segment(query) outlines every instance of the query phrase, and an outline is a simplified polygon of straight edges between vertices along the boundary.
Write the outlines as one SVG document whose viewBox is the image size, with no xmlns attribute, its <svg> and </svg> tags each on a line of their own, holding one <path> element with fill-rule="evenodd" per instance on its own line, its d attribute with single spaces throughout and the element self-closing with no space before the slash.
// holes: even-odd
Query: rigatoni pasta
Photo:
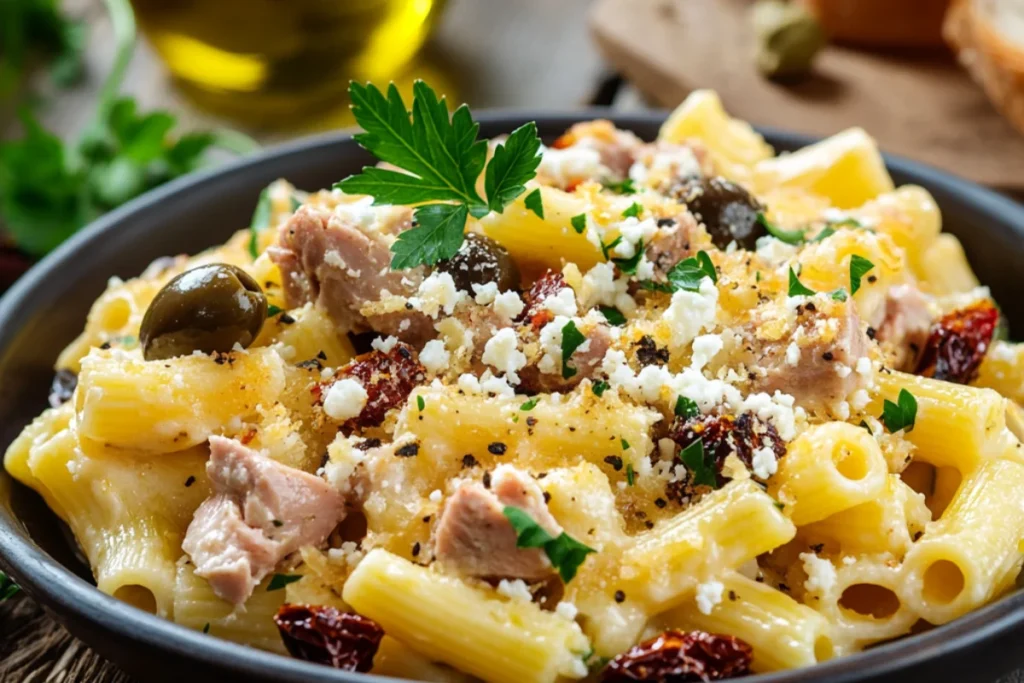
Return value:
<svg viewBox="0 0 1024 683">
<path fill-rule="evenodd" d="M 673 112 L 652 142 L 603 120 L 579 123 L 545 145 L 529 123 L 490 144 L 480 140 L 467 108 L 450 114 L 428 85 L 416 83 L 412 115 L 397 92 L 353 83 L 350 93 L 363 144 L 385 163 L 312 194 L 278 180 L 262 191 L 250 227 L 203 254 L 159 260 L 134 280 L 113 279 L 89 312 L 83 333 L 60 354 L 49 407 L 8 446 L 3 465 L 66 521 L 91 566 L 99 589 L 196 631 L 351 671 L 440 682 L 559 683 L 569 680 L 653 680 L 650 661 L 678 665 L 686 648 L 714 648 L 713 678 L 806 667 L 960 617 L 1009 591 L 1024 561 L 1023 360 L 1019 345 L 1000 338 L 1006 326 L 925 187 L 895 187 L 874 140 L 852 128 L 794 153 L 778 155 L 749 124 L 729 117 L 716 94 L 698 90 Z"/>
</svg>

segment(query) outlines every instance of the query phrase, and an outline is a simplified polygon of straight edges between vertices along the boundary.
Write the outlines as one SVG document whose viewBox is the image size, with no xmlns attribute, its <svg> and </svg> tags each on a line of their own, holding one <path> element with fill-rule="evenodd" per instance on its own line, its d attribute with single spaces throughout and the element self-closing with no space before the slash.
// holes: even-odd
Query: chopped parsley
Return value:
<svg viewBox="0 0 1024 683">
<path fill-rule="evenodd" d="M 269 185 L 261 191 L 250 222 L 250 234 L 248 244 L 248 250 L 251 257 L 254 261 L 259 255 L 259 234 L 270 227 L 272 211 L 272 204 Z"/>
<path fill-rule="evenodd" d="M 783 511 L 785 506 L 782 502 L 777 501 L 773 501 L 773 505 L 780 511 Z"/>
<path fill-rule="evenodd" d="M 885 399 L 883 406 L 883 412 L 880 418 L 890 433 L 895 433 L 901 430 L 908 432 L 912 431 L 915 423 L 918 405 L 915 397 L 905 389 L 901 389 L 896 402 Z"/>
<path fill-rule="evenodd" d="M 707 485 L 713 488 L 717 488 L 717 479 L 715 471 L 713 467 L 708 465 L 705 460 L 705 456 L 702 439 L 698 439 L 683 449 L 679 457 L 687 468 L 692 472 L 694 485 Z"/>
<path fill-rule="evenodd" d="M 633 256 L 628 258 L 612 258 L 611 260 L 624 274 L 631 275 L 635 275 L 639 264 L 644 255 L 643 242 L 641 239 L 635 246 L 635 252 Z"/>
<path fill-rule="evenodd" d="M 584 562 L 587 555 L 596 551 L 574 539 L 563 531 L 558 537 L 553 537 L 538 524 L 522 509 L 507 505 L 503 510 L 504 515 L 512 525 L 517 534 L 517 548 L 542 548 L 564 582 L 568 583 L 574 578 L 580 565 Z"/>
<path fill-rule="evenodd" d="M 272 304 L 269 304 L 267 308 L 267 317 L 272 317 L 280 314 L 283 310 L 282 308 Z"/>
<path fill-rule="evenodd" d="M 674 414 L 685 419 L 690 419 L 700 415 L 700 410 L 698 405 L 692 400 L 682 395 L 679 395 L 674 406 Z"/>
<path fill-rule="evenodd" d="M 627 450 L 631 447 L 630 446 L 629 442 L 625 439 L 624 438 L 620 438 L 621 446 L 623 450 Z"/>
<path fill-rule="evenodd" d="M 542 197 L 539 187 L 528 194 L 525 198 L 525 208 L 533 212 L 538 217 L 542 219 L 544 218 L 544 210 L 542 201 Z"/>
<path fill-rule="evenodd" d="M 539 403 L 539 399 L 535 398 L 532 398 L 521 404 L 520 409 L 522 411 L 530 411 L 534 409 Z"/>
<path fill-rule="evenodd" d="M 642 282 L 641 286 L 649 290 L 671 293 L 682 290 L 699 292 L 701 280 L 707 276 L 713 283 L 717 283 L 717 273 L 709 255 L 705 251 L 701 250 L 694 256 L 683 260 L 676 264 L 667 274 L 667 283 L 660 283 L 649 281 Z"/>
<path fill-rule="evenodd" d="M 848 298 L 846 293 L 843 288 L 839 288 L 830 293 L 830 295 L 833 300 L 841 302 L 845 302 Z"/>
<path fill-rule="evenodd" d="M 425 409 L 425 401 L 422 395 L 417 395 L 417 400 L 416 398 L 418 410 L 421 412 Z"/>
<path fill-rule="evenodd" d="M 609 324 L 616 326 L 624 325 L 626 321 L 624 314 L 614 307 L 604 306 L 600 306 L 599 309 L 603 316 L 605 317 Z"/>
<path fill-rule="evenodd" d="M 495 150 L 491 160 L 487 160 L 487 142 L 478 139 L 479 127 L 465 104 L 450 114 L 445 97 L 440 98 L 423 80 L 413 83 L 413 99 L 411 115 L 396 86 L 389 85 L 386 95 L 373 84 L 350 83 L 349 92 L 356 121 L 363 130 L 353 138 L 377 158 L 398 168 L 364 167 L 358 175 L 350 176 L 335 184 L 335 188 L 350 194 L 373 195 L 375 204 L 417 205 L 414 214 L 416 227 L 402 232 L 392 246 L 392 269 L 401 270 L 423 264 L 432 265 L 455 254 L 463 243 L 465 225 L 470 215 L 479 218 L 491 212 L 502 212 L 509 203 L 526 191 L 525 183 L 534 177 L 541 158 L 541 144 L 534 121 L 527 123 L 513 131 Z M 485 199 L 477 192 L 476 183 L 483 171 Z"/>
<path fill-rule="evenodd" d="M 572 226 L 576 233 L 581 234 L 585 231 L 586 227 L 586 214 L 579 214 L 571 217 L 570 222 Z"/>
<path fill-rule="evenodd" d="M 635 483 L 635 472 L 632 464 L 627 464 L 626 469 L 626 477 L 628 486 L 633 486 Z"/>
<path fill-rule="evenodd" d="M 632 217 L 637 218 L 642 214 L 643 208 L 639 203 L 633 202 L 626 210 L 622 212 L 621 216 L 625 218 Z"/>
<path fill-rule="evenodd" d="M 798 245 L 804 242 L 805 238 L 805 231 L 799 230 L 787 230 L 777 226 L 768 220 L 764 213 L 757 213 L 757 222 L 773 237 L 787 244 L 794 245 Z"/>
<path fill-rule="evenodd" d="M 302 577 L 302 575 L 292 575 L 275 573 L 272 577 L 266 589 L 268 592 L 280 590 L 292 583 L 299 581 Z"/>
<path fill-rule="evenodd" d="M 562 375 L 563 379 L 568 379 L 576 375 L 577 370 L 568 364 L 572 355 L 586 340 L 585 336 L 578 330 L 573 320 L 571 320 L 562 327 L 562 340 L 561 344 L 562 358 Z"/>
<path fill-rule="evenodd" d="M 791 266 L 789 269 L 789 275 L 788 296 L 792 297 L 797 296 L 814 296 L 816 292 L 803 285 Z"/>
<path fill-rule="evenodd" d="M 623 195 L 631 195 L 637 192 L 634 182 L 630 177 L 620 182 L 610 181 L 602 182 L 603 187 L 608 190 Z"/>
<path fill-rule="evenodd" d="M 620 235 L 613 240 L 609 243 L 605 244 L 602 240 L 601 245 L 601 250 L 604 257 L 606 261 L 611 260 L 610 254 L 611 250 L 615 248 L 622 240 L 622 236 Z"/>
<path fill-rule="evenodd" d="M 852 217 L 846 217 L 846 218 L 835 220 L 831 220 L 827 221 L 827 227 L 826 229 L 838 227 L 847 227 L 860 228 L 864 227 L 860 221 Z"/>
<path fill-rule="evenodd" d="M 856 293 L 861 287 L 861 280 L 864 275 L 874 268 L 874 264 L 867 259 L 855 254 L 851 256 L 850 267 L 850 291 L 851 295 Z"/>
<path fill-rule="evenodd" d="M 829 225 L 822 229 L 810 242 L 815 243 L 819 243 L 836 233 L 835 229 Z"/>
<path fill-rule="evenodd" d="M 610 386 L 606 381 L 600 380 L 593 383 L 592 388 L 593 393 L 600 398 L 603 394 Z"/>
</svg>

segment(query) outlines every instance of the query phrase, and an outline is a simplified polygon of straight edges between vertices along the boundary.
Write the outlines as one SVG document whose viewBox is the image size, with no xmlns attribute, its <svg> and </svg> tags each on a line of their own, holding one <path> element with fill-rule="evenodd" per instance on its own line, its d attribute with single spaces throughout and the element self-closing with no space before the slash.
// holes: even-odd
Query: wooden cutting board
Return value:
<svg viewBox="0 0 1024 683">
<path fill-rule="evenodd" d="M 749 0 L 598 0 L 591 16 L 592 31 L 605 56 L 622 74 L 658 104 L 674 108 L 692 89 L 709 88 L 718 91 L 729 113 L 752 123 L 826 136 L 851 126 L 861 126 L 875 137 L 884 151 L 923 161 L 968 179 L 1014 192 L 1024 191 L 1024 137 L 998 114 L 979 87 L 958 67 L 952 56 L 942 51 L 878 53 L 829 45 L 818 58 L 813 75 L 796 85 L 781 85 L 761 78 L 754 65 L 755 44 L 748 16 Z"/>
</svg>

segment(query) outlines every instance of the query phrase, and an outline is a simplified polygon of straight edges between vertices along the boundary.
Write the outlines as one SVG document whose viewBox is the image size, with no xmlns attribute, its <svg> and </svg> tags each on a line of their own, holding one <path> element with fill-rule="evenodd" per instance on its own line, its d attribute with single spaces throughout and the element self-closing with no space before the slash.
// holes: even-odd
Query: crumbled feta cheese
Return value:
<svg viewBox="0 0 1024 683">
<path fill-rule="evenodd" d="M 698 585 L 696 591 L 696 603 L 699 611 L 703 614 L 707 615 L 711 614 L 713 607 L 722 602 L 724 586 L 721 582 L 713 580 Z"/>
<path fill-rule="evenodd" d="M 757 255 L 774 266 L 786 263 L 796 256 L 798 249 L 796 246 L 785 243 L 771 236 L 764 236 L 757 239 L 756 244 Z"/>
<path fill-rule="evenodd" d="M 836 362 L 834 366 L 836 373 L 839 377 L 844 379 L 852 373 L 852 369 L 848 365 L 841 363 Z"/>
<path fill-rule="evenodd" d="M 323 405 L 325 413 L 333 419 L 340 422 L 358 416 L 367 402 L 368 394 L 360 382 L 352 378 L 344 378 L 331 385 L 326 394 Z"/>
<path fill-rule="evenodd" d="M 480 379 L 480 389 L 483 393 L 510 398 L 515 396 L 515 391 L 510 385 L 505 377 L 500 377 L 494 376 L 489 370 L 484 372 Z"/>
<path fill-rule="evenodd" d="M 557 615 L 567 620 L 572 621 L 576 618 L 578 611 L 574 603 L 567 601 L 560 601 L 556 608 L 555 612 Z"/>
<path fill-rule="evenodd" d="M 693 340 L 692 348 L 691 367 L 697 370 L 701 370 L 723 347 L 723 341 L 720 335 L 702 335 Z"/>
<path fill-rule="evenodd" d="M 506 579 L 502 579 L 497 586 L 497 592 L 502 595 L 511 599 L 526 602 L 532 602 L 532 596 L 526 583 L 521 579 L 517 579 L 510 581 Z"/>
<path fill-rule="evenodd" d="M 554 320 L 545 325 L 540 331 L 539 342 L 543 355 L 538 364 L 538 369 L 542 372 L 548 374 L 554 374 L 561 371 L 562 361 L 562 330 L 570 319 L 564 316 L 556 316 Z"/>
<path fill-rule="evenodd" d="M 750 411 L 757 415 L 760 420 L 772 422 L 783 440 L 789 441 L 796 437 L 796 413 L 794 409 L 795 400 L 793 396 L 776 391 L 772 396 L 762 393 L 750 394 L 737 405 L 731 402 L 733 408 L 739 413 Z"/>
<path fill-rule="evenodd" d="M 870 375 L 873 369 L 872 363 L 869 357 L 865 356 L 858 359 L 855 368 L 856 372 L 861 375 L 864 376 Z"/>
<path fill-rule="evenodd" d="M 410 297 L 409 302 L 416 308 L 432 318 L 437 318 L 438 314 L 443 310 L 446 315 L 451 315 L 458 302 L 467 295 L 457 290 L 453 278 L 449 273 L 441 272 L 434 272 L 421 283 L 415 297 Z"/>
<path fill-rule="evenodd" d="M 561 187 L 565 188 L 580 181 L 612 174 L 610 170 L 601 163 L 601 157 L 598 150 L 588 146 L 578 144 L 563 149 L 543 148 L 543 155 L 537 170 L 538 174 L 545 176 Z"/>
<path fill-rule="evenodd" d="M 700 332 L 713 325 L 717 312 L 718 290 L 708 277 L 701 280 L 699 292 L 693 292 L 682 290 L 673 293 L 670 306 L 663 315 L 663 319 L 669 326 L 672 332 L 672 343 L 677 346 L 689 344 Z"/>
<path fill-rule="evenodd" d="M 435 489 L 429 494 L 429 498 L 430 502 L 435 503 L 440 503 L 442 499 L 443 495 L 439 489 Z"/>
<path fill-rule="evenodd" d="M 751 461 L 753 472 L 756 476 L 762 479 L 767 479 L 776 473 L 777 469 L 777 459 L 773 449 L 769 447 L 763 447 L 754 451 Z"/>
<path fill-rule="evenodd" d="M 820 595 L 828 592 L 834 587 L 837 577 L 835 569 L 830 560 L 819 558 L 815 553 L 800 553 L 799 558 L 803 563 L 804 570 L 808 577 L 804 585 L 807 591 Z"/>
<path fill-rule="evenodd" d="M 482 305 L 492 304 L 499 293 L 498 284 L 494 282 L 487 282 L 489 283 L 479 284 L 475 283 L 471 285 L 475 296 L 475 303 Z"/>
<path fill-rule="evenodd" d="M 575 294 L 571 288 L 563 288 L 556 293 L 546 298 L 541 302 L 540 307 L 549 311 L 557 316 L 574 317 L 578 312 Z"/>
<path fill-rule="evenodd" d="M 373 198 L 368 196 L 349 203 L 342 203 L 337 205 L 333 211 L 336 216 L 365 229 L 369 230 L 373 228 L 377 222 L 378 216 L 378 210 L 373 205 Z"/>
<path fill-rule="evenodd" d="M 448 366 L 450 359 L 450 355 L 445 346 L 443 341 L 435 339 L 427 342 L 419 355 L 419 360 L 427 371 L 435 374 L 439 374 Z"/>
<path fill-rule="evenodd" d="M 616 279 L 614 263 L 605 262 L 594 265 L 583 277 L 577 293 L 582 309 L 588 310 L 598 305 L 603 305 L 615 307 L 625 314 L 631 314 L 636 308 L 636 304 L 633 298 L 628 294 L 629 278 L 624 277 Z M 637 277 L 646 278 L 652 277 L 653 273 L 649 276 L 641 275 L 640 270 L 644 260 L 638 266 Z"/>
<path fill-rule="evenodd" d="M 657 443 L 659 456 L 662 460 L 671 461 L 675 458 L 675 454 L 677 449 L 677 444 L 671 438 L 660 438 Z"/>
<path fill-rule="evenodd" d="M 609 349 L 606 353 L 603 359 L 601 368 L 603 373 L 607 376 L 610 386 L 617 388 L 622 388 L 627 389 L 635 384 L 636 376 L 629 366 L 624 352 L 616 349 Z"/>
<path fill-rule="evenodd" d="M 787 364 L 791 366 L 797 366 L 801 356 L 801 350 L 797 343 L 794 341 L 789 344 L 787 348 L 785 358 Z"/>
<path fill-rule="evenodd" d="M 525 354 L 518 350 L 519 340 L 515 330 L 511 328 L 503 328 L 487 341 L 481 361 L 504 373 L 511 384 L 519 384 L 517 371 L 525 366 L 527 361 Z"/>
<path fill-rule="evenodd" d="M 398 339 L 394 336 L 389 336 L 384 339 L 376 338 L 371 342 L 371 347 L 384 353 L 390 353 L 398 342 Z"/>
<path fill-rule="evenodd" d="M 494 310 L 498 313 L 507 317 L 513 319 L 520 315 L 525 308 L 525 304 L 516 292 L 508 291 L 497 295 L 494 300 Z"/>
<path fill-rule="evenodd" d="M 868 404 L 870 400 L 870 397 L 867 391 L 863 389 L 859 389 L 853 393 L 849 400 L 850 406 L 854 409 L 859 411 L 864 409 Z"/>
</svg>

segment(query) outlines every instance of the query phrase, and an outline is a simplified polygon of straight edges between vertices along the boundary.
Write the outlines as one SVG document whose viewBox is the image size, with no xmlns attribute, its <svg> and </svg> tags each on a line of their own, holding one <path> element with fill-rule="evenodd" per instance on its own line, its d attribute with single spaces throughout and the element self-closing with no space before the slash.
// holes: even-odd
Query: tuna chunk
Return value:
<svg viewBox="0 0 1024 683">
<path fill-rule="evenodd" d="M 268 250 L 271 258 L 281 269 L 287 304 L 292 308 L 313 300 L 326 311 L 342 332 L 372 330 L 385 335 L 394 335 L 407 342 L 417 344 L 434 336 L 432 321 L 420 312 L 403 310 L 366 316 L 362 312 L 366 305 L 380 301 L 385 291 L 393 295 L 407 297 L 415 294 L 425 274 L 422 267 L 392 272 L 390 247 L 395 235 L 411 227 L 412 210 L 405 207 L 361 207 L 362 215 L 353 209 L 342 210 L 343 205 L 332 212 L 303 206 L 280 230 L 279 245 Z"/>
<path fill-rule="evenodd" d="M 827 304 L 817 301 L 798 308 L 798 329 L 790 338 L 764 345 L 754 366 L 764 368 L 767 374 L 758 381 L 758 389 L 769 392 L 778 390 L 791 395 L 801 402 L 822 404 L 843 400 L 866 384 L 865 376 L 856 371 L 859 359 L 867 357 L 868 340 L 861 328 L 860 319 L 852 300 L 841 303 L 833 302 Z M 822 310 L 828 305 L 829 311 Z"/>
<path fill-rule="evenodd" d="M 320 477 L 284 465 L 261 455 L 232 439 L 214 436 L 210 439 L 211 455 L 206 469 L 214 492 L 196 511 L 182 546 L 191 559 L 197 575 L 207 579 L 215 593 L 223 599 L 236 604 L 244 603 L 259 582 L 274 570 L 285 557 L 303 546 L 320 544 L 345 516 L 344 499 Z"/>
<path fill-rule="evenodd" d="M 584 379 L 591 379 L 597 375 L 601 368 L 604 357 L 611 345 L 611 333 L 608 325 L 598 324 L 580 330 L 587 340 L 573 354 L 569 361 L 569 365 L 576 370 L 576 374 L 564 379 L 559 367 L 553 372 L 545 372 L 540 369 L 545 363 L 529 364 L 519 372 L 521 380 L 521 389 L 530 393 L 555 391 L 562 392 L 570 390 L 575 387 Z"/>
<path fill-rule="evenodd" d="M 438 523 L 435 538 L 435 556 L 443 565 L 466 576 L 493 579 L 522 579 L 529 582 L 545 579 L 555 573 L 542 548 L 517 548 L 517 533 L 502 511 L 508 505 L 525 511 L 542 528 L 555 538 L 563 532 L 548 510 L 541 489 L 529 475 L 510 466 L 499 466 L 492 476 L 490 490 L 475 481 L 462 484 L 447 502 Z"/>
<path fill-rule="evenodd" d="M 915 285 L 901 285 L 892 288 L 887 295 L 883 318 L 878 327 L 876 337 L 881 342 L 888 342 L 895 354 L 892 363 L 895 369 L 909 372 L 913 370 L 920 353 L 928 339 L 932 321 L 926 298 Z"/>
</svg>

